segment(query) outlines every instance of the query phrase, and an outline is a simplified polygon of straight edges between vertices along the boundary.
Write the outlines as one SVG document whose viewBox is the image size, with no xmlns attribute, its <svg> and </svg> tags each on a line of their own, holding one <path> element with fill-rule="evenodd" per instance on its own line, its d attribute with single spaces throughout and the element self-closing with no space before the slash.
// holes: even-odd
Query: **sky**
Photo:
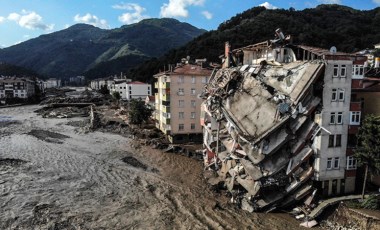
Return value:
<svg viewBox="0 0 380 230">
<path fill-rule="evenodd" d="M 146 18 L 174 18 L 180 21 L 189 23 L 199 28 L 210 30 L 216 29 L 223 22 L 235 15 L 256 6 L 262 5 L 269 9 L 281 8 L 288 9 L 292 7 L 297 10 L 301 10 L 307 8 L 313 8 L 320 4 L 339 4 L 348 6 L 362 10 L 368 10 L 380 6 L 380 0 L 291 0 L 287 1 L 281 0 L 173 0 L 127 0 L 123 1 L 117 0 L 0 0 L 0 48 L 8 47 L 41 35 L 50 33 L 61 30 L 78 23 L 87 23 L 105 29 L 110 29 L 117 28 L 123 25 L 136 23 Z"/>
</svg>

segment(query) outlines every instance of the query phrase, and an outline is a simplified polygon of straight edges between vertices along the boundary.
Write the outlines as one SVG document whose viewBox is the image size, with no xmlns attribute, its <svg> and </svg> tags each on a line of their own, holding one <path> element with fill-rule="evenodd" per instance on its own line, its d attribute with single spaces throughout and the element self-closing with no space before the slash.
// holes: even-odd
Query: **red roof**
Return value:
<svg viewBox="0 0 380 230">
<path fill-rule="evenodd" d="M 147 84 L 139 81 L 134 81 L 132 82 L 127 83 L 130 84 Z"/>
</svg>

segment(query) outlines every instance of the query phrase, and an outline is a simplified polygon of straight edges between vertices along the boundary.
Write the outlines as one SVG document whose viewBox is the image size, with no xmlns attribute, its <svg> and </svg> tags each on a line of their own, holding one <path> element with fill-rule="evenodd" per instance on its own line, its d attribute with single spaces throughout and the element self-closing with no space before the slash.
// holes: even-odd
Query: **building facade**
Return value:
<svg viewBox="0 0 380 230">
<path fill-rule="evenodd" d="M 198 121 L 200 116 L 200 108 L 202 101 L 196 96 L 202 92 L 204 86 L 207 82 L 212 70 L 208 68 L 203 68 L 202 65 L 195 65 L 183 63 L 179 65 L 172 70 L 159 73 L 153 76 L 157 79 L 155 86 L 158 92 L 155 95 L 155 101 L 156 109 L 155 111 L 156 127 L 160 129 L 163 133 L 167 135 L 168 139 L 171 143 L 198 142 L 202 141 L 202 128 Z"/>
<path fill-rule="evenodd" d="M 12 77 L 8 78 L 1 78 L 0 81 L 0 98 L 21 98 L 25 99 L 34 95 L 35 93 L 35 82 L 31 80 L 24 78 L 19 78 Z"/>
</svg>

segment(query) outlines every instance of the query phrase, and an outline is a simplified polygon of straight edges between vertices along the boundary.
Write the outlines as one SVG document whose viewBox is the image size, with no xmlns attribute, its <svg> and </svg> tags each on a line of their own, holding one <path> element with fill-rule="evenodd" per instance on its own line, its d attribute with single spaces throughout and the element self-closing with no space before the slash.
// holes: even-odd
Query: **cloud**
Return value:
<svg viewBox="0 0 380 230">
<path fill-rule="evenodd" d="M 123 14 L 118 18 L 120 22 L 121 22 L 124 24 L 129 24 L 136 23 L 144 19 L 149 18 L 151 17 L 147 15 L 143 15 L 143 14 L 146 10 L 145 8 L 137 4 L 133 3 L 123 3 L 115 5 L 111 6 L 115 9 L 124 10 L 130 11 Z"/>
<path fill-rule="evenodd" d="M 189 13 L 187 9 L 190 6 L 200 6 L 204 4 L 205 0 L 169 0 L 169 3 L 164 3 L 161 7 L 160 16 L 163 17 L 188 17 Z"/>
<path fill-rule="evenodd" d="M 213 18 L 213 14 L 207 11 L 202 11 L 202 15 L 207 19 L 209 20 Z"/>
<path fill-rule="evenodd" d="M 258 6 L 262 6 L 266 8 L 267 9 L 277 9 L 279 8 L 275 6 L 268 2 L 265 2 L 261 4 Z"/>
<path fill-rule="evenodd" d="M 5 18 L 0 16 L 0 23 L 4 22 L 5 20 Z"/>
<path fill-rule="evenodd" d="M 20 25 L 21 27 L 33 30 L 38 29 L 48 31 L 53 30 L 54 26 L 54 24 L 50 24 L 50 25 L 43 23 L 42 17 L 36 13 L 32 11 L 31 12 L 24 10 L 22 10 L 21 14 L 16 13 L 12 13 L 6 18 L 9 20 L 14 21 Z"/>
<path fill-rule="evenodd" d="M 103 19 L 100 19 L 96 16 L 89 13 L 85 14 L 87 15 L 81 16 L 78 14 L 74 16 L 74 21 L 78 23 L 83 23 L 95 26 L 101 28 L 105 29 L 109 29 L 110 27 L 107 23 L 107 21 Z"/>
<path fill-rule="evenodd" d="M 380 5 L 380 0 L 373 0 L 374 3 Z"/>
<path fill-rule="evenodd" d="M 341 4 L 341 0 L 319 0 L 317 1 L 323 4 Z M 380 2 L 379 0 L 376 1 L 379 1 Z"/>
</svg>

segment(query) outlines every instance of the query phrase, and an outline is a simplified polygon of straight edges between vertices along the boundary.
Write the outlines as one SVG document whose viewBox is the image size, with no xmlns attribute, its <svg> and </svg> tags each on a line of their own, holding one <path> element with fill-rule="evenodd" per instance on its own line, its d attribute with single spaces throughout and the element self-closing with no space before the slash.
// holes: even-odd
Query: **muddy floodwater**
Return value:
<svg viewBox="0 0 380 230">
<path fill-rule="evenodd" d="M 143 146 L 136 148 L 134 140 L 114 134 L 97 132 L 85 133 L 76 127 L 67 124 L 85 118 L 65 119 L 48 119 L 39 117 L 34 112 L 40 106 L 25 106 L 0 109 L 0 229 L 293 229 L 299 229 L 299 223 L 287 214 L 262 214 L 250 213 L 237 209 L 233 205 L 228 203 L 228 198 L 211 191 L 203 179 L 202 166 L 199 161 L 171 153 L 166 153 Z"/>
</svg>

